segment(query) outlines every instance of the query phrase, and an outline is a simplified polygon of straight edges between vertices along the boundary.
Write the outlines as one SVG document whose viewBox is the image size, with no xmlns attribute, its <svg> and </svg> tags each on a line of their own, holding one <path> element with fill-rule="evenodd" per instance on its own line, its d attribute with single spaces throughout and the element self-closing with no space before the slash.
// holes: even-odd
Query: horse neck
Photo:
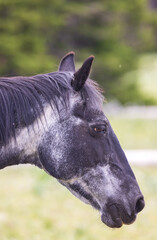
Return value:
<svg viewBox="0 0 157 240">
<path fill-rule="evenodd" d="M 41 168 L 42 168 L 38 154 L 38 147 L 42 139 L 42 138 L 46 132 L 57 120 L 57 114 L 53 111 L 51 106 L 49 105 L 44 107 L 44 113 L 46 114 L 42 114 L 39 119 L 36 119 L 36 120 L 31 127 L 30 125 L 29 128 L 25 128 L 27 127 L 21 129 L 16 132 L 16 141 L 15 139 L 11 139 L 11 141 L 6 146 L 2 146 L 0 150 L 0 169 L 4 168 L 8 166 L 20 164 L 24 164 L 26 163 L 35 165 Z"/>
</svg>

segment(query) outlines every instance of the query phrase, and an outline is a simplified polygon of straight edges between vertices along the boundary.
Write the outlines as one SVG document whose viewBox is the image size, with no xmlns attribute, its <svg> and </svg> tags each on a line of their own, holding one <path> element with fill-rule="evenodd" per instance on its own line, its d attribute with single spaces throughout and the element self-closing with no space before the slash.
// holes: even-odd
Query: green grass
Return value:
<svg viewBox="0 0 157 240">
<path fill-rule="evenodd" d="M 137 72 L 138 76 L 139 84 L 139 86 L 142 92 L 147 95 L 154 98 L 157 102 L 157 54 L 147 54 L 142 56 L 139 62 L 139 68 Z"/>
<path fill-rule="evenodd" d="M 101 223 L 99 213 L 77 199 L 55 180 L 39 169 L 32 167 L 10 167 L 0 171 L 0 239 L 3 240 L 52 240 L 104 240 L 130 240 L 134 239 L 143 240 L 156 240 L 157 232 L 156 224 L 157 214 L 156 206 L 157 198 L 157 168 L 133 168 L 146 200 L 146 207 L 139 215 L 135 223 L 128 226 L 124 226 L 120 229 L 114 230 L 109 228 Z"/>
<path fill-rule="evenodd" d="M 121 144 L 123 148 L 128 149 L 156 149 L 157 147 L 157 119 L 131 119 L 116 117 L 109 117 L 109 120 Z"/>
</svg>

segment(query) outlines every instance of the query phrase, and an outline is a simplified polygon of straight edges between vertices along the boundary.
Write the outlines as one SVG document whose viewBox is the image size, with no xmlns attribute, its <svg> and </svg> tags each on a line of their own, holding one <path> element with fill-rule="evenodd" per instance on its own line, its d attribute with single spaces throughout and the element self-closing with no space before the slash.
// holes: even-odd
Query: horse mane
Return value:
<svg viewBox="0 0 157 240">
<path fill-rule="evenodd" d="M 54 73 L 43 74 L 27 77 L 20 76 L 14 77 L 1 77 L 0 80 L 0 145 L 6 145 L 9 141 L 12 136 L 16 140 L 15 131 L 18 128 L 26 126 L 27 128 L 40 116 L 43 111 L 43 103 L 48 102 L 54 110 L 54 106 L 58 110 L 59 104 L 62 103 L 64 107 L 68 107 L 70 92 L 73 90 L 71 84 L 72 74 L 67 72 L 52 72 Z M 81 91 L 82 96 L 85 100 L 87 99 L 94 105 L 102 102 L 103 97 L 96 83 L 92 80 L 88 80 L 84 86 Z"/>
</svg>

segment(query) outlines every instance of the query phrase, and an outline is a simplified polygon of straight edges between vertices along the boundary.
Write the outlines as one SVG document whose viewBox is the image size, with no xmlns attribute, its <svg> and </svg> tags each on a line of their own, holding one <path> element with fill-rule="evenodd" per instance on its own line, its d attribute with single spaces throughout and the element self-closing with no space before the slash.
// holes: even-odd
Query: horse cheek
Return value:
<svg viewBox="0 0 157 240">
<path fill-rule="evenodd" d="M 56 178 L 59 178 L 59 176 L 54 166 L 52 165 L 54 165 L 53 160 L 51 157 L 51 154 L 50 156 L 49 151 L 46 151 L 45 147 L 44 147 L 40 145 L 38 148 L 38 150 L 39 160 L 41 164 L 43 169 L 50 175 Z"/>
</svg>

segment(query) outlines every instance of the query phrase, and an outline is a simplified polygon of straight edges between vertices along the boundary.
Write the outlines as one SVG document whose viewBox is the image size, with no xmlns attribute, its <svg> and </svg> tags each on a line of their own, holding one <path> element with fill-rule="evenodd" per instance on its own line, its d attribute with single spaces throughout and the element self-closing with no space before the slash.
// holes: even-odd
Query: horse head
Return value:
<svg viewBox="0 0 157 240">
<path fill-rule="evenodd" d="M 144 207 L 144 199 L 134 175 L 116 136 L 109 122 L 102 109 L 103 100 L 100 92 L 96 84 L 88 78 L 90 73 L 91 67 L 94 57 L 92 56 L 87 59 L 79 70 L 75 71 L 74 57 L 74 53 L 70 51 L 61 61 L 59 67 L 58 74 L 65 74 L 68 78 L 71 87 L 67 90 L 69 95 L 69 103 L 66 110 L 60 107 L 60 119 L 50 126 L 43 136 L 38 149 L 40 162 L 44 169 L 51 175 L 58 179 L 58 181 L 70 190 L 76 197 L 100 211 L 102 221 L 111 228 L 120 227 L 124 224 L 130 224 L 135 220 L 137 213 L 141 211 Z"/>
</svg>

